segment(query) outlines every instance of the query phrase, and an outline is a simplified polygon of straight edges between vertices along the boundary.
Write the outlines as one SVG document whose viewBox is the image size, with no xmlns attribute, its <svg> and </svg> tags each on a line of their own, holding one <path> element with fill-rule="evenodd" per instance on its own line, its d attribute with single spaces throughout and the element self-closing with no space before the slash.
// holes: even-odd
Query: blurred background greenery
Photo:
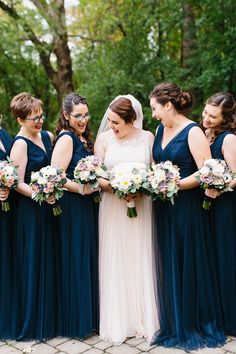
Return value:
<svg viewBox="0 0 236 354">
<path fill-rule="evenodd" d="M 154 132 L 156 123 L 151 118 L 148 96 L 154 86 L 163 81 L 176 82 L 184 89 L 193 93 L 195 99 L 193 111 L 188 115 L 197 121 L 206 98 L 216 92 L 229 91 L 236 95 L 236 21 L 234 0 L 81 0 L 0 0 L 0 112 L 4 117 L 2 125 L 13 135 L 17 132 L 17 125 L 10 113 L 9 106 L 12 97 L 21 91 L 26 91 L 43 100 L 47 117 L 45 128 L 54 131 L 62 99 L 67 92 L 76 91 L 87 98 L 92 118 L 90 124 L 94 137 L 107 105 L 116 95 L 130 93 L 140 100 L 143 106 L 145 118 L 144 122 L 145 128 Z"/>
</svg>

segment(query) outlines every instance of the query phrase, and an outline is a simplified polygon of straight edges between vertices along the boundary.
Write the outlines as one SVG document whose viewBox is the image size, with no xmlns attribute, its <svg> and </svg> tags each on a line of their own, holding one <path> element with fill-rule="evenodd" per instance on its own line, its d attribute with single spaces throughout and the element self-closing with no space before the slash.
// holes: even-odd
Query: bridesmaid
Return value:
<svg viewBox="0 0 236 354">
<path fill-rule="evenodd" d="M 67 175 L 67 182 L 65 186 L 67 190 L 59 202 L 62 210 L 62 215 L 57 218 L 57 265 L 60 299 L 58 310 L 60 315 L 57 324 L 57 332 L 60 336 L 84 338 L 98 330 L 98 219 L 98 207 L 94 201 L 94 196 L 90 193 L 94 192 L 88 184 L 84 186 L 73 182 L 73 173 L 78 161 L 83 158 L 93 153 L 93 144 L 91 140 L 88 125 L 88 121 L 90 117 L 86 99 L 75 93 L 71 93 L 65 97 L 56 129 L 57 137 L 52 157 L 51 165 L 55 166 L 59 166 L 65 170 Z"/>
<path fill-rule="evenodd" d="M 47 202 L 40 205 L 31 199 L 32 195 L 32 190 L 29 184 L 32 171 L 37 171 L 43 167 L 49 165 L 51 154 L 53 137 L 51 133 L 42 130 L 43 121 L 45 117 L 43 111 L 42 102 L 26 93 L 20 93 L 12 99 L 10 108 L 20 126 L 20 130 L 14 140 L 10 156 L 13 161 L 18 168 L 19 174 L 19 184 L 17 190 L 17 213 L 14 225 L 14 286 L 13 291 L 14 295 L 13 310 L 13 337 L 18 340 L 31 339 L 37 339 L 41 340 L 53 337 L 55 333 L 56 321 L 55 304 L 57 300 L 56 295 L 55 280 L 55 270 L 54 243 L 52 225 L 52 219 L 53 219 L 51 207 L 48 203 L 53 203 L 55 198 L 50 198 Z"/>
<path fill-rule="evenodd" d="M 12 263 L 13 259 L 12 254 L 12 217 L 13 205 L 12 194 L 9 198 L 9 188 L 0 188 L 0 339 L 8 339 L 12 337 L 11 328 L 12 300 Z M 3 130 L 0 125 L 0 160 L 6 160 L 9 155 L 12 142 L 12 139 L 4 129 Z M 1 202 L 6 200 L 6 199 L 10 198 L 11 211 L 6 212 L 2 211 Z"/>
<path fill-rule="evenodd" d="M 213 237 L 215 256 L 219 286 L 221 303 L 223 315 L 224 330 L 227 335 L 236 336 L 236 220 L 235 216 L 236 194 L 236 179 L 232 183 L 233 192 L 221 193 L 213 189 L 206 190 L 206 194 L 210 197 L 216 198 L 212 204 L 209 214 L 210 215 L 213 231 Z M 233 95 L 227 92 L 221 92 L 213 95 L 207 100 L 202 116 L 202 125 L 211 149 L 212 157 L 224 160 L 232 171 L 236 171 L 236 137 L 233 132 L 235 119 L 236 105 Z"/>
<path fill-rule="evenodd" d="M 210 149 L 206 139 L 203 133 L 196 123 L 188 119 L 183 113 L 192 106 L 192 98 L 190 94 L 184 91 L 178 86 L 172 83 L 162 83 L 154 88 L 150 95 L 150 102 L 154 118 L 161 122 L 158 128 L 153 149 L 153 154 L 155 162 L 170 160 L 180 168 L 181 179 L 179 193 L 175 200 L 174 206 L 169 202 L 156 201 L 155 208 L 157 235 L 157 246 L 156 253 L 160 314 L 160 330 L 153 337 L 153 343 L 170 347 L 176 347 L 191 350 L 206 346 L 213 347 L 224 344 L 224 336 L 222 330 L 219 300 L 217 289 L 212 248 L 210 243 L 211 235 L 207 215 L 201 207 L 201 194 L 194 174 L 202 164 L 205 159 L 211 158 Z"/>
</svg>

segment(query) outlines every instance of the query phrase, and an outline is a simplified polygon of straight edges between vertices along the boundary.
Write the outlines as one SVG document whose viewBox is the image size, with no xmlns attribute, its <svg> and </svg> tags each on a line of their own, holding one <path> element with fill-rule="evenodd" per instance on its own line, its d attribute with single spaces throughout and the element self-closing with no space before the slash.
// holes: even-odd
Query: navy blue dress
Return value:
<svg viewBox="0 0 236 354">
<path fill-rule="evenodd" d="M 235 211 L 236 205 L 236 192 L 235 188 L 233 192 L 227 192 L 212 200 L 212 205 L 209 211 L 213 233 L 213 240 L 217 273 L 220 292 L 220 297 L 223 315 L 224 330 L 226 334 L 236 336 L 236 215 Z M 214 142 L 210 146 L 213 159 L 214 158 L 218 158 L 224 160 L 224 157 L 222 153 L 222 146 L 224 139 L 227 135 L 233 133 L 226 131 L 218 135 Z"/>
<path fill-rule="evenodd" d="M 57 231 L 56 235 L 57 243 L 58 261 L 57 265 L 59 289 L 60 298 L 58 311 L 60 315 L 57 325 L 57 332 L 60 336 L 84 338 L 98 330 L 98 206 L 94 201 L 94 195 L 83 196 L 77 193 L 66 192 L 59 202 L 62 210 L 62 214 L 56 218 L 57 226 Z M 73 152 L 72 157 L 66 172 L 68 178 L 72 180 L 74 169 L 80 159 L 85 157 L 90 154 L 85 148 L 83 143 L 79 140 L 75 134 L 71 132 L 65 132 L 58 136 L 57 141 L 64 135 L 69 135 L 73 141 Z"/>
<path fill-rule="evenodd" d="M 202 198 L 199 187 L 187 190 L 180 191 L 175 199 L 174 207 L 170 202 L 155 201 L 155 211 L 157 235 L 155 248 L 157 268 L 157 281 L 160 323 L 160 329 L 154 336 L 151 342 L 168 347 L 176 347 L 191 350 L 206 346 L 214 347 L 224 343 L 224 336 L 222 330 L 220 307 L 215 274 L 209 221 L 206 212 L 201 208 Z M 188 134 L 191 128 L 198 124 L 190 123 L 170 141 L 163 150 L 161 146 L 164 128 L 161 123 L 154 141 L 153 152 L 154 160 L 158 162 L 169 160 L 179 166 L 181 178 L 185 178 L 195 172 L 197 168 L 188 145 Z"/>
<path fill-rule="evenodd" d="M 12 248 L 12 219 L 14 207 L 13 192 L 11 191 L 8 199 L 11 209 L 7 212 L 2 211 L 1 202 L 0 203 L 0 339 L 7 339 L 12 337 L 11 326 L 12 302 L 12 263 L 13 259 Z M 0 160 L 5 160 L 9 155 L 12 142 L 12 139 L 4 129 L 0 129 L 0 140 L 4 146 L 5 152 L 0 148 Z"/>
<path fill-rule="evenodd" d="M 13 334 L 13 338 L 18 340 L 35 339 L 41 340 L 54 337 L 56 333 L 56 308 L 57 300 L 56 277 L 55 252 L 55 234 L 53 231 L 53 224 L 54 219 L 52 211 L 52 206 L 45 202 L 41 205 L 30 198 L 17 193 L 17 213 L 15 221 L 14 240 L 14 281 Z M 32 171 L 37 171 L 50 164 L 52 146 L 50 138 L 47 132 L 42 131 L 41 134 L 45 150 L 26 138 L 18 135 L 14 140 L 22 139 L 27 143 L 28 153 L 28 160 L 25 173 L 25 183 L 29 184 Z"/>
</svg>

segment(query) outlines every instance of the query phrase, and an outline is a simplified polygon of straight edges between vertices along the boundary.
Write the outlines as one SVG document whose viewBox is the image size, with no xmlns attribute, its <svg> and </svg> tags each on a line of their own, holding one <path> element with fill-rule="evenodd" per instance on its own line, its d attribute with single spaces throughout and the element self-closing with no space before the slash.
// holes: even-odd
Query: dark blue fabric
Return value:
<svg viewBox="0 0 236 354">
<path fill-rule="evenodd" d="M 76 193 L 66 192 L 59 202 L 62 210 L 61 216 L 56 219 L 57 225 L 57 267 L 60 298 L 58 311 L 59 317 L 57 324 L 57 333 L 61 336 L 71 336 L 80 338 L 84 338 L 88 336 L 93 332 L 98 330 L 98 205 L 94 203 L 94 195 L 84 196 Z M 64 135 L 69 135 L 73 141 L 73 153 L 70 163 L 66 172 L 69 178 L 73 180 L 73 171 L 79 160 L 90 154 L 85 148 L 82 142 L 71 132 L 64 132 L 59 135 L 57 141 Z"/>
<path fill-rule="evenodd" d="M 1 202 L 0 203 L 0 339 L 7 339 L 12 337 L 12 325 L 11 321 L 12 307 L 12 264 L 13 260 L 12 247 L 12 236 L 13 238 L 12 225 L 13 211 L 15 207 L 14 198 L 14 194 L 12 190 L 8 199 L 11 209 L 7 212 L 2 211 Z M 0 160 L 5 160 L 9 155 L 12 142 L 12 139 L 4 129 L 0 129 L 0 140 L 4 147 L 5 151 L 0 149 Z"/>
<path fill-rule="evenodd" d="M 5 149 L 5 151 L 4 151 L 0 149 L 0 160 L 6 160 L 7 156 L 9 156 L 11 146 L 12 142 L 12 138 L 10 136 L 4 129 L 0 129 L 0 139 Z"/>
<path fill-rule="evenodd" d="M 220 306 L 215 273 L 209 221 L 206 212 L 201 207 L 202 200 L 199 188 L 180 191 L 175 199 L 174 207 L 170 202 L 155 201 L 155 211 L 157 235 L 155 248 L 157 268 L 157 281 L 160 323 L 160 329 L 154 336 L 151 342 L 168 347 L 176 347 L 191 350 L 206 346 L 214 347 L 224 343 L 224 336 L 222 330 Z M 161 146 L 164 128 L 161 123 L 154 141 L 153 154 L 155 162 L 170 160 L 180 168 L 180 173 L 182 178 L 186 177 L 196 171 L 197 167 L 188 146 L 188 136 L 190 129 L 197 124 L 191 123 L 172 139 L 163 150 Z"/>
<path fill-rule="evenodd" d="M 55 254 L 55 234 L 53 231 L 53 225 L 54 219 L 51 206 L 44 202 L 41 206 L 30 198 L 17 193 L 17 214 L 15 215 L 14 232 L 14 285 L 13 292 L 14 296 L 13 305 L 13 338 L 18 340 L 35 339 L 41 340 L 54 337 L 56 334 L 56 327 L 57 319 L 56 315 L 57 303 L 56 273 Z M 27 144 L 27 153 L 28 159 L 25 176 L 25 182 L 29 184 L 31 172 L 40 170 L 41 168 L 50 164 L 50 160 L 52 148 L 50 138 L 47 132 L 41 131 L 42 139 L 46 152 L 40 147 L 27 138 L 17 136 L 14 140 L 23 139 Z"/>
<path fill-rule="evenodd" d="M 212 200 L 212 205 L 209 212 L 213 233 L 214 254 L 217 268 L 217 273 L 220 292 L 220 297 L 223 316 L 224 329 L 226 334 L 236 336 L 236 215 L 235 211 L 236 203 L 236 192 L 235 188 L 233 192 L 227 192 Z M 213 144 L 210 146 L 213 158 L 225 159 L 222 152 L 222 146 L 224 139 L 227 135 L 232 133 L 225 131 L 218 135 Z"/>
</svg>

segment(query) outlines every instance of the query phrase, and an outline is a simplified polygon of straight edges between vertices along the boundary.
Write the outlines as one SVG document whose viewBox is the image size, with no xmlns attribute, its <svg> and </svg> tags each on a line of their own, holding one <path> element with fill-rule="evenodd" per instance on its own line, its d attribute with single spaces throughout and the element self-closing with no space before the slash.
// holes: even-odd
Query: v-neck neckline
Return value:
<svg viewBox="0 0 236 354">
<path fill-rule="evenodd" d="M 0 134 L 0 141 L 1 141 L 0 149 L 5 155 L 6 153 L 6 149 L 3 139 L 4 141 L 3 136 L 1 136 L 3 134 Z M 1 128 L 0 131 L 1 133 Z M 2 144 L 2 148 L 1 146 Z"/>
<path fill-rule="evenodd" d="M 185 129 L 186 128 L 190 125 L 193 124 L 192 122 L 190 123 L 185 126 L 172 137 L 174 138 L 170 138 L 172 139 L 163 147 L 162 144 L 164 134 L 164 130 L 165 128 L 163 124 L 163 126 L 162 137 L 160 147 L 161 145 L 161 150 L 164 151 L 168 146 L 169 145 L 171 144 L 174 139 L 175 141 L 175 137 L 176 139 Z"/>
<path fill-rule="evenodd" d="M 46 147 L 44 143 L 42 133 L 41 136 L 42 143 L 44 147 L 45 148 L 43 148 L 34 142 L 30 139 L 26 137 L 22 136 L 18 136 L 20 137 L 24 137 L 22 138 L 26 139 L 36 146 L 40 149 L 45 153 L 46 156 L 47 154 L 47 152 Z"/>
</svg>

